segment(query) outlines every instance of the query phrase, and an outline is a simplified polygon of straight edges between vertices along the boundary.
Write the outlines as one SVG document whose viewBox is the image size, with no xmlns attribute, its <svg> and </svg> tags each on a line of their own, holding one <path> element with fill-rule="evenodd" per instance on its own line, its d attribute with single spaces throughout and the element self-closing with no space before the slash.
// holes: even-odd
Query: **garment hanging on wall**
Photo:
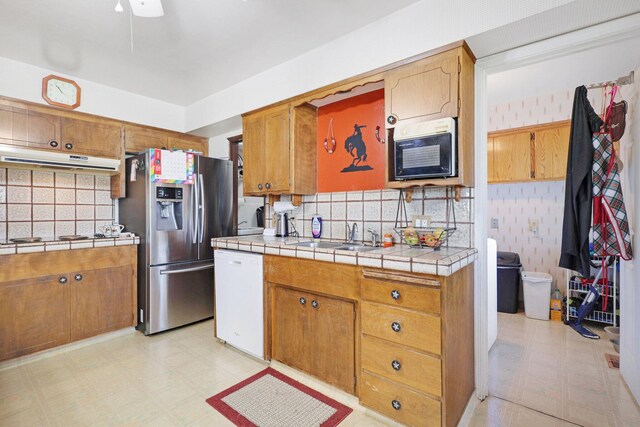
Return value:
<svg viewBox="0 0 640 427">
<path fill-rule="evenodd" d="M 559 266 L 580 272 L 583 276 L 588 277 L 590 273 L 589 233 L 591 228 L 592 202 L 592 196 L 593 134 L 601 129 L 603 122 L 593 109 L 587 98 L 587 90 L 585 86 L 579 86 L 575 91 L 570 136 L 567 171 L 565 189 L 565 201 L 561 253 Z"/>
</svg>

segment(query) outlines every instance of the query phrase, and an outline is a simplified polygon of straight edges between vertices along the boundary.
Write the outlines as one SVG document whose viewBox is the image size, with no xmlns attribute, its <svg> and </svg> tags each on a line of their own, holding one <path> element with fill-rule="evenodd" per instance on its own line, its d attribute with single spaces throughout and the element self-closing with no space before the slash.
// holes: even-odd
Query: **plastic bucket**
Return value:
<svg viewBox="0 0 640 427">
<path fill-rule="evenodd" d="M 550 300 L 552 276 L 546 273 L 534 272 L 525 272 L 522 273 L 524 297 L 525 315 L 530 318 L 545 320 L 549 320 Z"/>
</svg>

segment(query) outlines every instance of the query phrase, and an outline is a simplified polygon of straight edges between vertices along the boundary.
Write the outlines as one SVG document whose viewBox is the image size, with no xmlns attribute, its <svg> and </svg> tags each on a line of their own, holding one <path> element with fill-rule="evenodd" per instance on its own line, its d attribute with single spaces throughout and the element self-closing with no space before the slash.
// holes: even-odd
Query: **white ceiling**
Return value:
<svg viewBox="0 0 640 427">
<path fill-rule="evenodd" d="M 510 101 L 524 99 L 539 95 L 572 89 L 578 86 L 614 80 L 628 74 L 640 66 L 640 38 L 632 38 L 612 44 L 566 56 L 499 73 L 489 75 L 487 82 L 487 93 L 489 105 L 503 104 Z M 640 80 L 640 75 L 635 77 L 636 81 Z"/>
<path fill-rule="evenodd" d="M 129 2 L 122 1 L 125 12 L 117 15 L 114 10 L 117 0 L 0 0 L 0 56 L 34 65 L 180 105 L 187 105 L 379 19 L 418 0 L 202 0 L 163 0 L 165 16 L 161 18 L 133 18 L 134 53 L 130 49 Z"/>
</svg>

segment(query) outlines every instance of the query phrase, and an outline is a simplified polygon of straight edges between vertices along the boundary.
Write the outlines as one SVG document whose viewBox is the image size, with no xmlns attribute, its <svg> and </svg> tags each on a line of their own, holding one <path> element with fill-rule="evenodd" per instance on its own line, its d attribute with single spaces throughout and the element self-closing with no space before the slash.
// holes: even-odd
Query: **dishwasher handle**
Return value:
<svg viewBox="0 0 640 427">
<path fill-rule="evenodd" d="M 183 269 L 177 270 L 164 270 L 160 271 L 160 275 L 165 275 L 176 274 L 192 272 L 210 269 L 214 269 L 214 264 L 207 264 L 209 265 L 202 266 Z"/>
</svg>

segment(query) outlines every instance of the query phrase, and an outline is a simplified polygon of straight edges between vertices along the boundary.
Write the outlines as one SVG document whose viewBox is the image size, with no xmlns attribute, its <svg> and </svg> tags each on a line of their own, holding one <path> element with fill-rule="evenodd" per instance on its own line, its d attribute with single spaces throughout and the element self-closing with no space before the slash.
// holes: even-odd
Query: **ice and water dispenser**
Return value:
<svg viewBox="0 0 640 427">
<path fill-rule="evenodd" d="M 182 230 L 183 222 L 183 189 L 179 187 L 159 187 L 156 187 L 156 229 L 160 231 Z"/>
</svg>

